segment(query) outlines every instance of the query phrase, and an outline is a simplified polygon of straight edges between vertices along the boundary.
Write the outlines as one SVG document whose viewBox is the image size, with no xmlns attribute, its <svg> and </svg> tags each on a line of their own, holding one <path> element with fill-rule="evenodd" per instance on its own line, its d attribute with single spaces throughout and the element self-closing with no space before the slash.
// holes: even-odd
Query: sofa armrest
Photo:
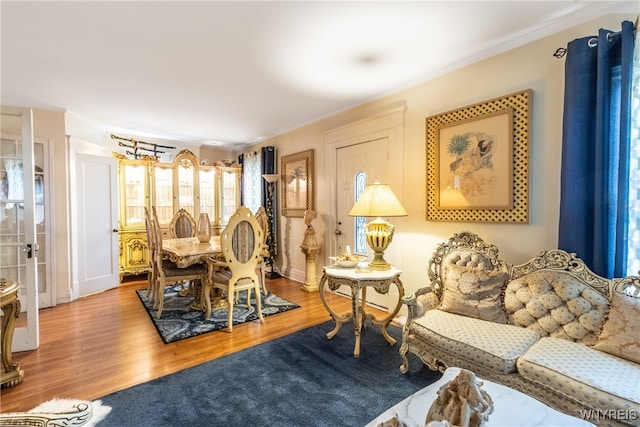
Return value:
<svg viewBox="0 0 640 427">
<path fill-rule="evenodd" d="M 409 324 L 413 319 L 421 316 L 425 313 L 430 310 L 436 309 L 440 303 L 439 297 L 432 286 L 426 286 L 417 290 L 412 294 L 403 298 L 403 303 L 407 306 L 408 312 L 407 324 Z"/>
</svg>

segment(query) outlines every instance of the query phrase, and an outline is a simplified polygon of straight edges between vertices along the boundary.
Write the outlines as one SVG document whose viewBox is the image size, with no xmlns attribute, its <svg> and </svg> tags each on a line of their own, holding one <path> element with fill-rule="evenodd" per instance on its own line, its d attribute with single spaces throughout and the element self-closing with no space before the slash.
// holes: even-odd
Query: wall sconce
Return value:
<svg viewBox="0 0 640 427">
<path fill-rule="evenodd" d="M 262 176 L 264 180 L 271 184 L 277 182 L 279 178 L 279 175 L 277 174 L 263 174 Z"/>
<path fill-rule="evenodd" d="M 383 257 L 384 252 L 392 241 L 395 227 L 380 217 L 393 217 L 408 216 L 407 212 L 388 185 L 382 184 L 377 179 L 373 184 L 367 185 L 349 213 L 349 216 L 376 217 L 376 219 L 366 225 L 365 228 L 366 239 L 368 244 L 374 252 L 374 258 L 369 265 L 374 270 L 388 270 L 391 266 Z"/>
<path fill-rule="evenodd" d="M 279 174 L 263 174 L 262 177 L 267 183 L 267 189 L 268 193 L 267 202 L 267 210 L 272 212 L 273 204 L 274 187 L 279 178 Z"/>
</svg>

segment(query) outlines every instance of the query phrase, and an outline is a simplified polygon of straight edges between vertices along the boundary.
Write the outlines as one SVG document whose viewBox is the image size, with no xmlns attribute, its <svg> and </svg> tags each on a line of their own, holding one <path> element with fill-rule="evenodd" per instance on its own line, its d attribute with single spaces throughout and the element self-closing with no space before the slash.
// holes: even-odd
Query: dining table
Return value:
<svg viewBox="0 0 640 427">
<path fill-rule="evenodd" d="M 199 263 L 207 265 L 208 272 L 206 280 L 211 280 L 213 269 L 219 268 L 225 265 L 225 259 L 220 244 L 220 235 L 213 235 L 208 242 L 200 242 L 198 237 L 177 238 L 165 239 L 162 240 L 162 250 L 169 260 L 175 263 L 178 268 L 185 268 L 194 264 Z M 201 286 L 200 290 L 196 290 L 194 294 L 196 297 L 191 305 L 193 309 L 202 311 L 207 303 L 202 299 L 208 297 L 201 294 Z M 210 300 L 209 303 L 214 308 L 226 306 L 226 303 L 220 294 L 215 294 L 212 299 L 209 295 Z M 219 292 L 219 289 L 214 288 L 214 292 Z"/>
<path fill-rule="evenodd" d="M 209 242 L 200 242 L 197 237 L 178 238 L 166 239 L 162 239 L 162 251 L 166 254 L 169 259 L 175 263 L 177 267 L 184 268 L 197 263 L 205 263 L 210 257 L 224 261 L 224 256 L 221 249 L 220 242 L 220 236 L 211 236 Z"/>
</svg>

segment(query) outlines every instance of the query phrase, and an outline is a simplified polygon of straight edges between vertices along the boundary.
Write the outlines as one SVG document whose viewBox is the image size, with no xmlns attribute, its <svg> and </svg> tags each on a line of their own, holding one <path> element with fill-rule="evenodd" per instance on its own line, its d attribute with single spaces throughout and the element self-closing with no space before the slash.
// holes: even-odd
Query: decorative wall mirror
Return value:
<svg viewBox="0 0 640 427">
<path fill-rule="evenodd" d="M 312 149 L 290 155 L 281 157 L 282 207 L 282 212 L 285 217 L 303 217 L 305 210 L 314 210 L 314 150 Z"/>
</svg>

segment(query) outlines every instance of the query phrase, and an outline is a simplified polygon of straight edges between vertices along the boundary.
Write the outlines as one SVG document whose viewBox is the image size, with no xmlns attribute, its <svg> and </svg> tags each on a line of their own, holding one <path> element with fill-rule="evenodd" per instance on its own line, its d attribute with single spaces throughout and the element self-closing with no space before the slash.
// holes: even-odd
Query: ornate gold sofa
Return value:
<svg viewBox="0 0 640 427">
<path fill-rule="evenodd" d="M 448 367 L 460 367 L 474 371 L 480 377 L 506 385 L 532 396 L 561 411 L 599 425 L 640 425 L 640 277 L 635 276 L 618 279 L 605 279 L 590 271 L 576 255 L 560 250 L 544 251 L 524 264 L 511 265 L 499 258 L 497 246 L 486 243 L 474 233 L 465 232 L 454 235 L 448 242 L 439 244 L 428 263 L 429 284 L 403 299 L 409 310 L 403 330 L 400 354 L 403 362 L 400 369 L 405 374 L 409 368 L 408 352 L 417 355 L 430 369 L 443 371 Z"/>
</svg>

